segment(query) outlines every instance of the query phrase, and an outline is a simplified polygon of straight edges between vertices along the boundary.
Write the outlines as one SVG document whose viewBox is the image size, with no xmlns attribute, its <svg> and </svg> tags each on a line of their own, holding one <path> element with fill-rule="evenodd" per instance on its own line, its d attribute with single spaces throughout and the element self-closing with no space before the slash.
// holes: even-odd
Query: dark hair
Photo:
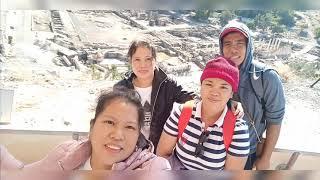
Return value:
<svg viewBox="0 0 320 180">
<path fill-rule="evenodd" d="M 96 120 L 96 119 L 104 110 L 106 108 L 115 100 L 120 99 L 128 103 L 132 104 L 137 108 L 138 114 L 138 119 L 139 131 L 143 125 L 144 121 L 144 110 L 141 104 L 140 97 L 138 93 L 136 91 L 125 88 L 120 87 L 110 91 L 105 91 L 103 92 L 99 95 L 97 105 L 95 110 L 95 114 L 94 118 L 90 121 L 90 128 L 92 128 Z"/>
<path fill-rule="evenodd" d="M 92 129 L 95 123 L 97 118 L 104 110 L 106 108 L 115 100 L 119 99 L 133 105 L 137 108 L 138 113 L 138 117 L 139 135 L 137 146 L 143 148 L 143 149 L 148 148 L 148 143 L 147 141 L 141 132 L 141 128 L 143 127 L 144 123 L 145 116 L 144 115 L 144 110 L 141 104 L 141 101 L 140 96 L 136 91 L 129 89 L 125 87 L 120 86 L 110 91 L 105 91 L 100 94 L 97 101 L 97 105 L 95 109 L 95 115 L 93 119 L 91 119 L 90 124 L 90 129 Z"/>
<path fill-rule="evenodd" d="M 156 50 L 154 46 L 149 42 L 146 40 L 136 40 L 132 41 L 132 42 L 130 46 L 127 54 L 127 58 L 128 58 L 130 62 L 133 55 L 136 51 L 138 48 L 139 47 L 143 47 L 147 48 L 151 51 L 152 55 L 152 56 L 156 61 Z"/>
</svg>

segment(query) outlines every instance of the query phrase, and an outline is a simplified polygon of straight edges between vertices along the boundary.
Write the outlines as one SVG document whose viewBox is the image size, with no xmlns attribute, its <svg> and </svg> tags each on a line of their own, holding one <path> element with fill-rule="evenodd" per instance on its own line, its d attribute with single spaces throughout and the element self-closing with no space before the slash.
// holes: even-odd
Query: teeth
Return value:
<svg viewBox="0 0 320 180">
<path fill-rule="evenodd" d="M 111 145 L 107 145 L 107 147 L 111 149 L 120 150 L 121 148 L 117 146 Z"/>
</svg>

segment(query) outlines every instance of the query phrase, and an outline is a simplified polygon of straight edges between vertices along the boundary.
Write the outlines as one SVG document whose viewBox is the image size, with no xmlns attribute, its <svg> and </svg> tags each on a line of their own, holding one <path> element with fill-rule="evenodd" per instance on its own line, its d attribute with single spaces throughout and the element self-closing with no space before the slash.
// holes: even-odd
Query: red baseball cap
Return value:
<svg viewBox="0 0 320 180">
<path fill-rule="evenodd" d="M 248 37 L 248 35 L 243 31 L 239 29 L 234 27 L 229 27 L 231 28 L 226 28 L 220 35 L 221 39 L 228 34 L 232 32 L 238 32 L 245 36 L 247 39 Z"/>
</svg>

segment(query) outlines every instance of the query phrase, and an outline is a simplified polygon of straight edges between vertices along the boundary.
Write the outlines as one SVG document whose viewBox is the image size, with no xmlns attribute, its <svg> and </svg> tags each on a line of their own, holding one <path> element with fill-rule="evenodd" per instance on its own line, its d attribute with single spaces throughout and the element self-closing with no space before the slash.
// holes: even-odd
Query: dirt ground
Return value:
<svg viewBox="0 0 320 180">
<path fill-rule="evenodd" d="M 15 129 L 36 129 L 43 130 L 54 129 L 60 131 L 66 130 L 81 131 L 88 131 L 89 120 L 92 118 L 92 111 L 96 97 L 100 90 L 111 88 L 114 82 L 93 80 L 92 81 L 89 68 L 82 71 L 78 71 L 73 67 L 63 67 L 55 65 L 52 60 L 56 55 L 51 52 L 44 52 L 36 46 L 16 44 L 12 49 L 12 51 L 18 52 L 15 57 L 9 57 L 1 65 L 1 78 L 3 85 L 6 89 L 14 89 L 14 111 L 12 114 L 12 123 Z M 35 53 L 26 54 L 22 52 L 43 52 L 36 56 Z"/>
</svg>

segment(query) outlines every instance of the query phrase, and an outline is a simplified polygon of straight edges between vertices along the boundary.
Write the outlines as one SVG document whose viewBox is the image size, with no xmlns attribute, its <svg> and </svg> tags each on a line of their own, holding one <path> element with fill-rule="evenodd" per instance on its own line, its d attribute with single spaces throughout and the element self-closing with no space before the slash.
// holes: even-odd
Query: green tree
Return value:
<svg viewBox="0 0 320 180">
<path fill-rule="evenodd" d="M 111 65 L 111 70 L 110 68 L 111 76 L 112 81 L 113 80 L 117 80 L 119 77 L 120 76 L 117 70 L 117 69 L 116 65 Z"/>
<path fill-rule="evenodd" d="M 229 21 L 236 18 L 236 16 L 234 12 L 227 10 L 226 10 L 222 12 L 220 16 L 220 20 L 221 26 L 222 26 L 226 25 Z"/>
<path fill-rule="evenodd" d="M 271 28 L 272 32 L 275 33 L 281 33 L 285 32 L 286 28 L 286 26 L 285 25 L 275 24 L 277 25 L 273 25 Z"/>
<path fill-rule="evenodd" d="M 254 30 L 256 29 L 256 25 L 255 25 L 254 21 L 251 21 L 246 24 L 247 25 L 249 29 Z"/>
<path fill-rule="evenodd" d="M 258 14 L 264 12 L 260 10 L 236 10 L 235 13 L 237 16 L 241 16 L 243 17 L 250 18 L 254 19 Z"/>
<path fill-rule="evenodd" d="M 258 14 L 254 20 L 255 25 L 258 27 L 262 29 L 270 29 L 277 27 L 279 24 L 279 19 L 280 19 L 278 15 L 273 11 L 265 11 L 262 13 Z"/>
<path fill-rule="evenodd" d="M 277 14 L 279 15 L 280 19 L 279 18 L 279 23 L 284 25 L 288 27 L 293 27 L 295 25 L 295 21 L 293 13 L 293 11 L 285 10 L 281 10 L 283 11 L 278 11 Z"/>
<path fill-rule="evenodd" d="M 315 29 L 315 34 L 316 38 L 320 38 L 320 27 L 319 27 Z"/>
<path fill-rule="evenodd" d="M 272 26 L 273 25 L 275 20 L 273 14 L 269 12 L 265 13 L 262 13 L 258 14 L 254 20 L 255 25 L 260 28 L 263 29 L 267 29 L 267 28 Z"/>
<path fill-rule="evenodd" d="M 101 74 L 99 70 L 92 64 L 90 65 L 91 67 L 91 76 L 92 80 L 99 80 L 101 78 Z"/>
<path fill-rule="evenodd" d="M 197 20 L 206 20 L 210 17 L 211 11 L 212 10 L 196 10 L 196 14 L 194 18 Z"/>
</svg>

